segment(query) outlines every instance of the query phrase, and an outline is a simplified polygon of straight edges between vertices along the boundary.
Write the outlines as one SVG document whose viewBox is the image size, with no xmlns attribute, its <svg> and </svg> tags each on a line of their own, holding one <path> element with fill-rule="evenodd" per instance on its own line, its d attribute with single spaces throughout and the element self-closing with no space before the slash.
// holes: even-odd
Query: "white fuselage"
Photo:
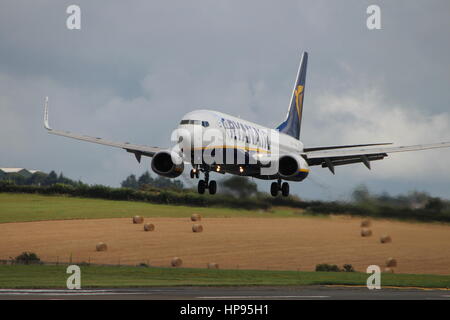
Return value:
<svg viewBox="0 0 450 320">
<path fill-rule="evenodd" d="M 231 149 L 243 151 L 258 160 L 264 160 L 268 158 L 277 159 L 284 155 L 294 155 L 299 158 L 302 163 L 302 168 L 307 171 L 307 164 L 300 156 L 303 150 L 303 146 L 302 142 L 277 130 L 265 127 L 230 115 L 215 111 L 207 110 L 197 110 L 184 115 L 178 128 L 184 132 L 183 142 L 180 142 L 181 147 L 186 149 L 190 148 L 194 150 L 223 149 Z M 194 164 L 194 159 L 188 156 L 184 160 Z M 201 162 L 204 159 L 196 159 Z M 213 140 L 210 136 L 214 136 Z"/>
</svg>

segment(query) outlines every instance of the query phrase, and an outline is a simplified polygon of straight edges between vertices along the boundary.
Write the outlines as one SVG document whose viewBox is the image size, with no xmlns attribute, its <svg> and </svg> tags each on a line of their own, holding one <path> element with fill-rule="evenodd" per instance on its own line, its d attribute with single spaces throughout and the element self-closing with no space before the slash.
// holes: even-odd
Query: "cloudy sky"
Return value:
<svg viewBox="0 0 450 320">
<path fill-rule="evenodd" d="M 450 1 L 422 0 L 268 1 L 201 1 L 191 0 L 149 1 L 37 1 L 1 0 L 0 7 L 0 167 L 24 167 L 48 171 L 53 169 L 75 179 L 117 186 L 127 174 L 144 172 L 149 166 L 149 158 L 139 165 L 131 154 L 118 149 L 89 144 L 46 134 L 42 126 L 42 103 L 47 94 L 50 98 L 50 122 L 53 127 L 111 139 L 149 145 L 170 146 L 170 135 L 183 114 L 198 108 L 214 109 L 271 127 L 276 126 L 285 116 L 301 52 L 305 50 L 310 53 L 305 98 L 305 105 L 301 139 L 306 146 L 384 142 L 404 144 L 450 141 Z M 405 193 L 412 190 L 428 191 L 434 195 L 450 198 L 450 149 L 392 155 L 381 162 L 374 162 L 370 171 L 360 164 L 337 168 L 335 177 L 327 169 L 315 168 L 307 181 L 291 185 L 292 192 L 307 198 L 346 199 L 356 185 L 364 183 L 374 192 Z M 377 4 L 381 7 L 382 30 L 367 30 L 366 10 L 369 4 Z M 81 6 L 81 30 L 68 30 L 66 9 L 71 3 Z M 261 182 L 260 187 L 269 190 L 269 182 Z"/>
</svg>

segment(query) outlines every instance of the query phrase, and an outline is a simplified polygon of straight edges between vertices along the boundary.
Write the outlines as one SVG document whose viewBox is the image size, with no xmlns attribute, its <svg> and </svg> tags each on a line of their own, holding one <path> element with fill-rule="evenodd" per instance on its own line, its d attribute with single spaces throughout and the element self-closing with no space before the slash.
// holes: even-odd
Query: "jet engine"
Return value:
<svg viewBox="0 0 450 320">
<path fill-rule="evenodd" d="M 153 171 L 159 175 L 169 178 L 175 178 L 179 176 L 183 173 L 184 167 L 184 163 L 182 157 L 170 151 L 165 150 L 159 152 L 154 155 L 151 163 L 151 167 Z"/>
<path fill-rule="evenodd" d="M 299 155 L 293 154 L 288 155 L 282 155 L 279 160 L 278 165 L 279 165 L 278 172 L 280 177 L 285 180 L 300 181 L 307 177 L 309 171 L 309 167 L 305 159 Z"/>
</svg>

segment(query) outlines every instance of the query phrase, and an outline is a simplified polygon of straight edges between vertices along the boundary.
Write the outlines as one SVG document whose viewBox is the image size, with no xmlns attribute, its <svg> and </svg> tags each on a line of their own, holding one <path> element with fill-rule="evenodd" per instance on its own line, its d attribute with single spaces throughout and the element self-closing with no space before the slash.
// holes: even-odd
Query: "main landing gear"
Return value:
<svg viewBox="0 0 450 320">
<path fill-rule="evenodd" d="M 282 183 L 281 179 L 278 179 L 278 181 L 271 184 L 271 195 L 275 197 L 277 196 L 279 191 L 281 191 L 282 195 L 285 197 L 289 196 L 289 184 L 286 182 Z"/>
<path fill-rule="evenodd" d="M 209 171 L 204 171 L 205 179 L 203 180 L 199 180 L 198 185 L 198 193 L 200 194 L 204 194 L 206 190 L 207 188 L 209 192 L 212 195 L 216 194 L 217 189 L 217 185 L 216 181 L 213 180 L 209 181 Z M 195 168 L 191 170 L 190 174 L 191 178 L 199 178 L 199 176 L 200 170 L 197 168 Z"/>
</svg>

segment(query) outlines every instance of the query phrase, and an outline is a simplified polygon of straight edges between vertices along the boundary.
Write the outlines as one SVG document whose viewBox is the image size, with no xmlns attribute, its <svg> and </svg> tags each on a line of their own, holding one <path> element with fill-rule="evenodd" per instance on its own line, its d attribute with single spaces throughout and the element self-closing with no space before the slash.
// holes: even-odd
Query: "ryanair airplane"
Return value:
<svg viewBox="0 0 450 320">
<path fill-rule="evenodd" d="M 370 170 L 370 161 L 381 160 L 391 153 L 450 147 L 450 142 L 408 146 L 386 146 L 392 143 L 385 143 L 311 147 L 304 147 L 300 137 L 308 54 L 303 52 L 286 118 L 280 125 L 272 129 L 219 112 L 210 110 L 197 110 L 184 115 L 177 129 L 174 148 L 163 148 L 109 141 L 104 139 L 55 130 L 48 125 L 48 96 L 45 100 L 44 125 L 49 133 L 89 142 L 120 148 L 134 154 L 139 163 L 143 155 L 152 158 L 151 165 L 152 170 L 159 175 L 170 178 L 178 177 L 183 173 L 185 164 L 192 166 L 189 177 L 199 179 L 201 174 L 205 177 L 198 182 L 198 191 L 201 195 L 207 190 L 212 194 L 216 194 L 217 182 L 210 179 L 210 172 L 222 174 L 228 173 L 243 176 L 247 176 L 265 180 L 273 180 L 270 190 L 274 197 L 280 193 L 284 196 L 289 196 L 289 185 L 287 181 L 302 181 L 307 177 L 311 166 L 327 167 L 334 175 L 336 166 L 358 163 L 362 163 Z"/>
</svg>

